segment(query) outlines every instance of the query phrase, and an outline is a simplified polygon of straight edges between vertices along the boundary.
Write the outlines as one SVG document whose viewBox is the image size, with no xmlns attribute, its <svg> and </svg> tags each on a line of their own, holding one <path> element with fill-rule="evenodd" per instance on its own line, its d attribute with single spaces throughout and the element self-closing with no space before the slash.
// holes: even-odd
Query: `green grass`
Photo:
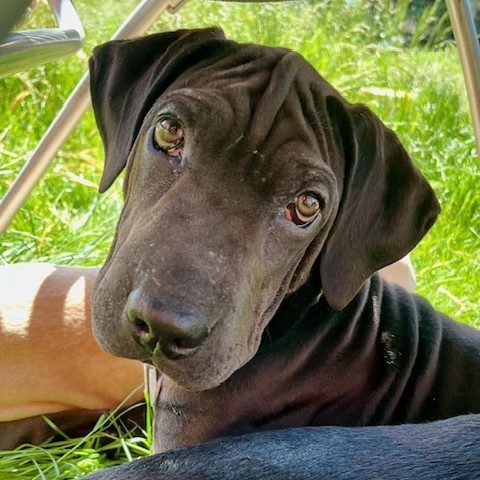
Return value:
<svg viewBox="0 0 480 480">
<path fill-rule="evenodd" d="M 151 31 L 167 30 L 183 27 L 222 26 L 231 38 L 242 41 L 285 46 L 301 52 L 349 101 L 366 103 L 399 135 L 415 162 L 431 182 L 442 205 L 442 214 L 438 222 L 412 254 L 417 273 L 418 292 L 427 297 L 438 309 L 463 322 L 479 326 L 480 258 L 480 197 L 478 190 L 480 175 L 462 74 L 454 44 L 446 38 L 445 24 L 432 20 L 431 11 L 424 12 L 406 44 L 404 33 L 405 2 L 384 1 L 376 11 L 369 10 L 371 2 L 360 0 L 352 6 L 340 1 L 303 1 L 261 5 L 220 3 L 191 0 L 175 16 L 165 14 Z M 45 261 L 64 264 L 97 265 L 105 258 L 121 205 L 120 186 L 116 186 L 103 196 L 98 195 L 97 186 L 101 173 L 104 152 L 90 111 L 71 136 L 38 186 L 0 242 L 0 262 Z M 114 1 L 77 0 L 76 4 L 88 33 L 84 51 L 60 61 L 0 81 L 0 195 L 4 192 L 86 68 L 87 59 L 94 45 L 107 40 L 120 21 L 137 2 L 130 0 Z M 29 19 L 31 25 L 45 24 L 45 8 L 41 6 Z M 41 466 L 44 462 L 36 459 L 38 449 L 22 450 L 20 455 Z M 91 452 L 92 444 L 85 444 L 85 452 Z M 43 478 L 55 478 L 50 471 Z M 0 460 L 0 476 L 5 461 Z"/>
<path fill-rule="evenodd" d="M 60 440 L 47 442 L 38 446 L 24 445 L 12 451 L 0 452 L 0 480 L 67 480 L 82 477 L 99 469 L 115 466 L 149 454 L 152 441 L 152 434 L 150 418 L 151 410 L 147 410 L 147 429 L 139 434 L 138 430 L 134 431 L 126 427 L 122 417 L 129 409 L 121 413 L 116 412 L 100 417 L 96 424 L 89 434 L 82 438 L 69 438 L 59 430 L 46 417 L 45 420 L 58 432 Z"/>
</svg>

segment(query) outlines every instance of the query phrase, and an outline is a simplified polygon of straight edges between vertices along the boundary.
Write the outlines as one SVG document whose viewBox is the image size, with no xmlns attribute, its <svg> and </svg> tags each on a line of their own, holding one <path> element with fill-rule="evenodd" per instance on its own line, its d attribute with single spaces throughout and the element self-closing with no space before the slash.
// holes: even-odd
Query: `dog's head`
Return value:
<svg viewBox="0 0 480 480">
<path fill-rule="evenodd" d="M 364 106 L 348 104 L 300 55 L 282 49 L 229 42 L 217 28 L 157 34 L 142 39 L 111 42 L 96 48 L 91 61 L 91 85 L 93 106 L 107 156 L 100 191 L 106 190 L 126 165 L 124 188 L 125 202 L 112 249 L 97 282 L 93 301 L 94 333 L 101 346 L 114 354 L 148 361 L 186 389 L 201 390 L 217 386 L 254 356 L 264 329 L 287 295 L 303 286 L 315 267 L 320 270 L 321 289 L 332 308 L 345 308 L 372 272 L 404 256 L 423 236 L 437 217 L 438 204 L 432 191 L 395 136 Z"/>
</svg>

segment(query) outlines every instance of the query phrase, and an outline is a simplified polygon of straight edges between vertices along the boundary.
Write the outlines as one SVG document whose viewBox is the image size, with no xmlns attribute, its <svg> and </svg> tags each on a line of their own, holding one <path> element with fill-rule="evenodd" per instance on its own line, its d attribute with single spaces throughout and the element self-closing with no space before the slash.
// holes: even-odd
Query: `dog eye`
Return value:
<svg viewBox="0 0 480 480">
<path fill-rule="evenodd" d="M 297 196 L 294 202 L 290 203 L 285 210 L 285 217 L 297 225 L 303 228 L 308 227 L 316 219 L 320 212 L 322 205 L 322 203 L 318 196 L 312 193 L 303 193 Z"/>
<path fill-rule="evenodd" d="M 174 117 L 169 115 L 164 115 L 159 117 L 154 129 L 153 136 L 153 143 L 155 148 L 164 152 L 171 156 L 180 156 L 182 152 L 184 143 L 184 134 L 183 127 L 180 121 Z"/>
</svg>

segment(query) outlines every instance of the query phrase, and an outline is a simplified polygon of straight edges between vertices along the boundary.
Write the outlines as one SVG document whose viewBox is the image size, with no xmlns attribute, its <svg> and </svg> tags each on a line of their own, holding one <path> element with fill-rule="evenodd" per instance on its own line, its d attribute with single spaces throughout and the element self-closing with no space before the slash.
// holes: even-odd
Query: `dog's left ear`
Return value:
<svg viewBox="0 0 480 480">
<path fill-rule="evenodd" d="M 89 62 L 90 70 L 90 83 L 92 102 L 97 123 L 105 147 L 105 165 L 100 187 L 100 192 L 107 190 L 125 166 L 145 116 L 158 98 L 169 86 L 185 72 L 195 69 L 198 64 L 226 48 L 224 42 L 215 41 L 226 37 L 220 29 L 211 28 L 195 30 L 182 30 L 151 35 L 143 38 L 108 42 L 95 48 Z"/>
<path fill-rule="evenodd" d="M 345 159 L 344 176 L 338 180 L 344 186 L 337 216 L 321 253 L 320 270 L 322 289 L 328 303 L 335 309 L 342 309 L 351 301 L 366 279 L 379 269 L 400 259 L 414 247 L 432 226 L 440 210 L 435 194 L 426 180 L 414 165 L 395 134 L 385 126 L 367 107 L 360 105 L 350 105 L 332 96 L 327 98 L 327 108 L 338 145 Z"/>
</svg>

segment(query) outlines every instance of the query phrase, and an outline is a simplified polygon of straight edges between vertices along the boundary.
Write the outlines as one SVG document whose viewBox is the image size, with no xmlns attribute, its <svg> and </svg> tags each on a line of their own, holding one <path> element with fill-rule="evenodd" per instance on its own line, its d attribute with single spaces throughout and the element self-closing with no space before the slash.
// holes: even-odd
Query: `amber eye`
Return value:
<svg viewBox="0 0 480 480">
<path fill-rule="evenodd" d="M 322 203 L 318 196 L 312 193 L 302 193 L 296 197 L 295 202 L 290 203 L 285 210 L 285 217 L 300 227 L 307 227 L 316 219 L 319 214 L 322 207 Z"/>
<path fill-rule="evenodd" d="M 184 132 L 183 127 L 180 121 L 171 115 L 164 115 L 159 117 L 154 129 L 153 136 L 153 143 L 155 148 L 164 152 L 172 156 L 180 156 L 183 150 L 184 140 Z"/>
</svg>

